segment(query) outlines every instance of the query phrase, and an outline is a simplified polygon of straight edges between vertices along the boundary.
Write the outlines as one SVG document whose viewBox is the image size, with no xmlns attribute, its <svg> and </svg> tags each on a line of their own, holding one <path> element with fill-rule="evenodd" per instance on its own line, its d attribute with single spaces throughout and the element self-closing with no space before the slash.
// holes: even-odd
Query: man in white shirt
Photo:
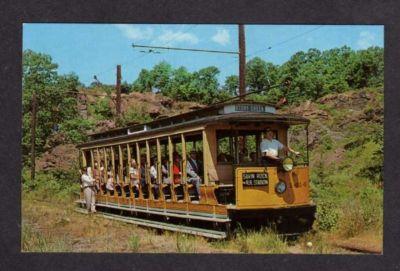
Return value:
<svg viewBox="0 0 400 271">
<path fill-rule="evenodd" d="M 86 205 L 88 212 L 92 212 L 94 213 L 96 212 L 95 207 L 95 182 L 93 178 L 88 174 L 87 170 L 84 166 L 81 170 L 81 181 L 85 199 Z"/>
<path fill-rule="evenodd" d="M 263 139 L 260 144 L 260 149 L 263 157 L 264 157 L 269 161 L 273 163 L 276 163 L 280 161 L 280 159 L 278 155 L 278 151 L 280 150 L 284 150 L 286 152 L 291 152 L 295 154 L 295 155 L 299 155 L 300 153 L 283 144 L 277 140 L 273 138 L 273 132 L 271 129 L 267 128 L 266 133 L 266 138 Z"/>
</svg>

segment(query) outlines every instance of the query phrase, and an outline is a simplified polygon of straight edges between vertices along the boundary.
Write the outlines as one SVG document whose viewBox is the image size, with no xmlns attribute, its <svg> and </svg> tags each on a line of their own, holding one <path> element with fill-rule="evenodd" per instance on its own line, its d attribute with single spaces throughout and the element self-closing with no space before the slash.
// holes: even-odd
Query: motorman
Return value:
<svg viewBox="0 0 400 271">
<path fill-rule="evenodd" d="M 278 164 L 281 160 L 278 155 L 278 151 L 282 149 L 285 153 L 290 152 L 296 155 L 300 155 L 300 152 L 294 150 L 287 146 L 286 146 L 279 141 L 273 138 L 274 135 L 273 132 L 270 128 L 267 128 L 265 134 L 265 138 L 261 141 L 260 145 L 260 149 L 262 154 L 263 160 L 273 164 Z"/>
</svg>

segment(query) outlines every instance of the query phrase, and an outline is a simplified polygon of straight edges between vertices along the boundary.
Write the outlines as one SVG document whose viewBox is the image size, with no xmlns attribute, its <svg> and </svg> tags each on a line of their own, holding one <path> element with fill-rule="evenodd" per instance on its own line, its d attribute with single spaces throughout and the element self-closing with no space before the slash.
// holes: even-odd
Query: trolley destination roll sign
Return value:
<svg viewBox="0 0 400 271">
<path fill-rule="evenodd" d="M 245 172 L 247 173 L 242 173 L 242 178 L 243 186 L 263 186 L 268 185 L 268 173 L 257 172 L 251 173 L 253 172 Z"/>
</svg>

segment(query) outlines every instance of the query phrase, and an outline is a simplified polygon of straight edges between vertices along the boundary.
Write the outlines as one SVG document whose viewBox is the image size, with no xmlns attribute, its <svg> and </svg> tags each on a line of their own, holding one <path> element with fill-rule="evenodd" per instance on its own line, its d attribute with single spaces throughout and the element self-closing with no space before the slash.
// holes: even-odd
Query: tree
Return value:
<svg viewBox="0 0 400 271">
<path fill-rule="evenodd" d="M 132 90 L 136 92 L 152 92 L 154 83 L 153 82 L 152 73 L 146 69 L 142 69 L 139 74 L 137 79 L 133 82 Z"/>
<path fill-rule="evenodd" d="M 192 100 L 207 104 L 213 103 L 218 97 L 219 84 L 218 81 L 217 76 L 220 72 L 218 68 L 214 66 L 210 66 L 199 70 L 199 71 L 193 73 L 193 79 L 190 84 L 188 92 Z"/>
<path fill-rule="evenodd" d="M 179 68 L 172 71 L 172 76 L 169 81 L 167 85 L 163 88 L 162 93 L 162 94 L 170 97 L 177 100 L 186 100 L 184 101 L 190 100 L 190 96 L 189 89 L 193 76 L 185 67 L 179 67 Z"/>
<path fill-rule="evenodd" d="M 246 63 L 246 83 L 248 87 L 249 91 L 258 91 L 267 90 L 268 86 L 272 85 L 277 79 L 277 69 L 272 63 L 268 63 L 260 58 L 256 57 Z"/>
<path fill-rule="evenodd" d="M 31 125 L 30 127 L 32 94 L 35 92 L 37 97 L 37 110 L 36 133 L 36 150 L 39 154 L 44 151 L 46 141 L 51 134 L 65 123 L 78 117 L 76 95 L 78 86 L 81 86 L 77 76 L 73 74 L 59 76 L 57 73 L 57 64 L 52 62 L 51 56 L 27 50 L 23 54 L 23 127 L 22 150 L 25 157 L 30 151 L 30 147 Z"/>
<path fill-rule="evenodd" d="M 231 95 L 235 96 L 238 95 L 239 81 L 239 79 L 237 75 L 226 76 L 225 82 L 223 88 L 223 89 Z"/>
</svg>

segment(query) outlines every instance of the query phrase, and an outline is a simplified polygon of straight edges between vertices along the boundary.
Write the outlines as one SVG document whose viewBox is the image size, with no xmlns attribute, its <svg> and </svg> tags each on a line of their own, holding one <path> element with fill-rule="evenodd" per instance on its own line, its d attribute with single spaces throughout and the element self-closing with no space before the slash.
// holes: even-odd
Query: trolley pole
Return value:
<svg viewBox="0 0 400 271">
<path fill-rule="evenodd" d="M 116 109 L 117 119 L 121 118 L 120 117 L 121 111 L 121 65 L 117 65 L 117 71 L 116 88 Z"/>
<path fill-rule="evenodd" d="M 245 74 L 246 72 L 246 63 L 245 34 L 244 25 L 239 23 L 238 27 L 239 37 L 239 95 L 241 96 L 245 94 L 246 92 Z M 240 100 L 244 100 L 244 97 L 240 97 Z"/>
<path fill-rule="evenodd" d="M 31 180 L 34 180 L 35 178 L 35 148 L 36 128 L 36 109 L 37 103 L 36 96 L 36 92 L 34 89 L 32 97 L 32 103 L 31 114 L 32 112 L 31 119 Z"/>
</svg>

